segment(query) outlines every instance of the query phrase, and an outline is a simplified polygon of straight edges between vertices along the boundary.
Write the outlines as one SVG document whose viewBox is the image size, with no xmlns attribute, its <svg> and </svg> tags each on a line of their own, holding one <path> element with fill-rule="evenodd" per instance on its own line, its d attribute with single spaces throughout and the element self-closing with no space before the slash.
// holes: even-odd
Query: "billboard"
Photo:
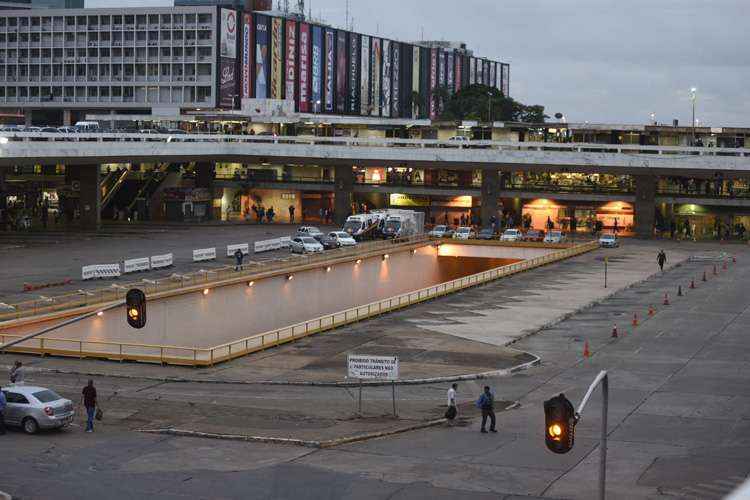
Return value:
<svg viewBox="0 0 750 500">
<path fill-rule="evenodd" d="M 438 84 L 441 88 L 446 86 L 446 54 L 443 49 L 438 49 Z"/>
<path fill-rule="evenodd" d="M 345 113 L 347 106 L 347 100 L 348 96 L 346 91 L 347 85 L 348 59 L 347 58 L 348 54 L 346 41 L 347 33 L 342 30 L 337 31 L 336 54 L 336 111 L 340 114 Z"/>
<path fill-rule="evenodd" d="M 393 41 L 392 46 L 392 116 L 396 117 L 400 117 L 402 112 L 402 104 L 401 93 L 402 89 L 401 82 L 401 45 Z"/>
<path fill-rule="evenodd" d="M 469 85 L 474 85 L 476 82 L 476 59 L 472 57 L 470 57 L 469 68 Z"/>
<path fill-rule="evenodd" d="M 282 19 L 278 18 L 273 18 L 271 24 L 271 97 L 274 99 L 282 99 L 283 75 L 282 48 Z"/>
<path fill-rule="evenodd" d="M 221 15 L 220 42 L 220 58 L 236 59 L 237 55 L 237 13 L 233 10 L 221 8 Z"/>
<path fill-rule="evenodd" d="M 284 98 L 288 100 L 295 100 L 295 92 L 297 76 L 297 22 L 292 20 L 286 20 L 286 27 L 285 76 L 285 91 Z"/>
<path fill-rule="evenodd" d="M 348 99 L 346 108 L 346 112 L 354 114 L 358 114 L 360 110 L 358 95 L 360 85 L 359 68 L 359 64 L 361 56 L 360 41 L 360 35 L 351 33 L 349 35 L 348 83 Z"/>
<path fill-rule="evenodd" d="M 430 50 L 430 70 L 429 93 L 429 108 L 430 112 L 429 117 L 433 120 L 437 118 L 437 105 L 436 100 L 433 96 L 434 92 L 437 87 L 439 82 L 438 77 L 438 49 L 434 48 Z"/>
<path fill-rule="evenodd" d="M 502 67 L 502 91 L 505 96 L 509 97 L 509 64 L 502 64 L 501 69 Z"/>
<path fill-rule="evenodd" d="M 457 53 L 455 56 L 455 67 L 454 71 L 455 87 L 455 91 L 458 92 L 460 91 L 463 85 L 463 55 Z"/>
<path fill-rule="evenodd" d="M 485 83 L 484 76 L 484 66 L 485 61 L 480 59 L 477 60 L 477 64 L 476 71 L 477 71 L 476 82 L 479 84 L 483 84 Z"/>
<path fill-rule="evenodd" d="M 325 111 L 330 113 L 334 112 L 335 90 L 334 82 L 336 69 L 335 66 L 335 42 L 336 32 L 330 29 L 325 29 L 325 85 Z"/>
<path fill-rule="evenodd" d="M 382 63 L 383 67 L 382 74 L 382 104 L 381 115 L 385 117 L 389 117 L 391 108 L 392 86 L 392 57 L 391 48 L 392 44 L 390 40 L 382 40 Z"/>
<path fill-rule="evenodd" d="M 312 26 L 312 52 L 311 61 L 312 70 L 311 74 L 312 76 L 311 89 L 312 109 L 314 113 L 321 113 L 323 104 L 322 99 L 323 55 L 323 29 L 318 26 Z"/>
<path fill-rule="evenodd" d="M 494 88 L 498 87 L 497 86 L 497 63 L 493 62 L 490 62 L 490 86 Z"/>
<path fill-rule="evenodd" d="M 268 87 L 270 63 L 268 23 L 268 17 L 257 14 L 255 22 L 255 84 L 255 98 L 260 99 L 264 99 L 269 98 Z"/>
<path fill-rule="evenodd" d="M 371 86 L 372 90 L 371 95 L 371 115 L 375 116 L 379 116 L 382 105 L 381 86 L 382 51 L 382 39 L 372 38 L 371 41 Z"/>
<path fill-rule="evenodd" d="M 447 62 L 446 83 L 449 93 L 452 94 L 455 92 L 455 54 L 452 50 L 447 55 Z"/>
<path fill-rule="evenodd" d="M 251 80 L 252 70 L 252 56 L 253 52 L 252 33 L 252 18 L 251 14 L 243 14 L 242 33 L 242 77 L 241 92 L 242 98 L 250 98 L 253 96 L 252 92 L 253 88 Z"/>
<path fill-rule="evenodd" d="M 365 115 L 369 114 L 370 110 L 370 37 L 362 34 L 361 39 L 361 58 L 360 71 L 361 75 L 360 84 L 360 114 Z"/>
<path fill-rule="evenodd" d="M 306 113 L 310 112 L 310 97 L 309 93 L 310 87 L 310 56 L 311 42 L 310 25 L 306 23 L 300 23 L 299 36 L 299 104 L 298 108 L 300 112 Z"/>
<path fill-rule="evenodd" d="M 238 81 L 236 71 L 236 60 L 229 58 L 220 58 L 219 87 L 219 106 L 223 108 L 234 108 L 237 103 L 235 98 L 238 96 L 237 87 Z"/>
</svg>

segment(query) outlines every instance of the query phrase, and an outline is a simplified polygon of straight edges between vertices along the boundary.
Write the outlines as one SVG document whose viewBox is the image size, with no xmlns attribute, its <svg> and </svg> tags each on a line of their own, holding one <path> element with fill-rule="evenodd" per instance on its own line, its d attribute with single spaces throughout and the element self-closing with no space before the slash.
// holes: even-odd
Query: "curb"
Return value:
<svg viewBox="0 0 750 500">
<path fill-rule="evenodd" d="M 289 445 L 320 449 L 329 448 L 351 443 L 384 437 L 440 425 L 446 422 L 446 418 L 442 418 L 395 429 L 321 441 L 271 437 L 209 433 L 170 428 L 164 429 L 139 429 L 135 432 L 185 437 L 250 442 Z"/>
</svg>

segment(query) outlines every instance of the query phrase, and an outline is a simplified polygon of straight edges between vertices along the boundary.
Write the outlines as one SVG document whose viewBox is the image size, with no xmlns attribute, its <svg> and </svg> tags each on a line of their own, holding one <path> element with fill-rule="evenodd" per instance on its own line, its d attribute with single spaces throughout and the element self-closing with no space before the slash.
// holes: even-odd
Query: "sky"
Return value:
<svg viewBox="0 0 750 500">
<path fill-rule="evenodd" d="M 691 121 L 690 87 L 697 87 L 696 116 L 700 126 L 750 126 L 750 52 L 745 34 L 749 0 L 577 0 L 566 2 L 549 0 L 348 0 L 355 31 L 406 41 L 419 40 L 423 31 L 426 39 L 462 41 L 479 56 L 511 63 L 510 96 L 524 103 L 544 105 L 549 116 L 562 112 L 569 122 L 644 124 L 650 121 L 652 112 L 659 123 L 671 123 L 675 118 L 687 126 Z M 337 27 L 346 27 L 346 0 L 305 0 L 314 15 Z M 103 6 L 170 5 L 167 0 L 87 0 L 87 6 Z"/>
</svg>

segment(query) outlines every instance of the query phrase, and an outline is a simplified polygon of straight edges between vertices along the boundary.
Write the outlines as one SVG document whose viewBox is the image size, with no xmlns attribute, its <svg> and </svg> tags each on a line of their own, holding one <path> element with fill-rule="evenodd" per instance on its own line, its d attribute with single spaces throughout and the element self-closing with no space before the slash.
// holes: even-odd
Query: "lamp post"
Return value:
<svg viewBox="0 0 750 500">
<path fill-rule="evenodd" d="M 695 108 L 697 92 L 697 88 L 693 86 L 690 90 L 690 96 L 692 104 L 692 145 L 694 145 L 696 140 L 695 119 Z"/>
<path fill-rule="evenodd" d="M 487 92 L 488 98 L 488 121 L 491 126 L 492 122 L 492 92 Z"/>
</svg>

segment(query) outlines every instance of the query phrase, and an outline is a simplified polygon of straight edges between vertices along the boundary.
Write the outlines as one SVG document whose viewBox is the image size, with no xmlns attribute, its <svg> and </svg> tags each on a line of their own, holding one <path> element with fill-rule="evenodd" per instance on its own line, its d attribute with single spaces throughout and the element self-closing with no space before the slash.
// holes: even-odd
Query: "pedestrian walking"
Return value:
<svg viewBox="0 0 750 500">
<path fill-rule="evenodd" d="M 496 433 L 496 417 L 494 411 L 494 396 L 491 392 L 489 386 L 485 386 L 484 391 L 477 402 L 477 407 L 481 409 L 482 414 L 481 433 L 487 433 L 486 426 L 487 419 L 490 418 L 490 432 Z"/>
<path fill-rule="evenodd" d="M 457 414 L 456 394 L 458 386 L 458 383 L 453 383 L 449 389 L 447 393 L 447 409 L 445 414 L 445 418 L 451 423 L 456 418 Z"/>
<path fill-rule="evenodd" d="M 234 255 L 236 261 L 235 270 L 236 271 L 241 271 L 243 268 L 243 264 L 244 254 L 241 249 L 238 248 L 235 252 Z"/>
<path fill-rule="evenodd" d="M 24 381 L 25 372 L 22 363 L 19 361 L 15 361 L 14 366 L 10 371 L 9 378 L 11 384 L 23 385 Z"/>
<path fill-rule="evenodd" d="M 294 224 L 295 222 L 295 207 L 292 205 L 291 204 L 288 208 L 290 220 L 290 224 Z"/>
<path fill-rule="evenodd" d="M 664 270 L 664 265 L 667 261 L 667 257 L 664 250 L 662 250 L 664 249 L 660 250 L 657 256 L 657 261 L 661 271 L 662 273 Z"/>
<path fill-rule="evenodd" d="M 93 432 L 94 424 L 94 420 L 97 404 L 97 394 L 92 380 L 88 380 L 88 384 L 82 389 L 82 402 L 86 410 L 87 419 L 86 428 L 87 433 Z"/>
<path fill-rule="evenodd" d="M 0 435 L 4 435 L 6 432 L 4 415 L 7 404 L 6 396 L 2 391 L 2 387 L 0 387 Z"/>
</svg>

